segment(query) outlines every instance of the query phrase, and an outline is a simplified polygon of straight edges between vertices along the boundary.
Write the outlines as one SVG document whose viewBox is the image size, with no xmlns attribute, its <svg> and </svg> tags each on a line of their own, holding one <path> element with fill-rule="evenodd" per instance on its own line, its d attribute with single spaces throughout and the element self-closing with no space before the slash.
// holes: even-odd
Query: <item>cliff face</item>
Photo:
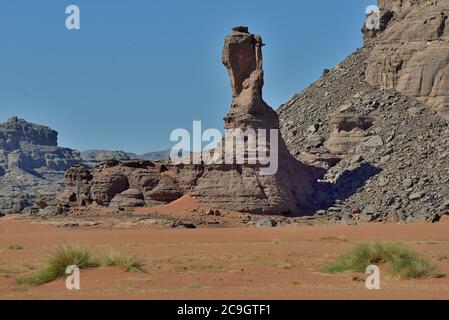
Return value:
<svg viewBox="0 0 449 320">
<path fill-rule="evenodd" d="M 446 15 L 449 11 L 449 0 L 420 1 L 382 1 L 378 2 L 380 9 L 381 29 L 374 33 L 364 28 L 365 46 L 355 52 L 302 92 L 295 95 L 278 110 L 282 134 L 290 151 L 303 162 L 328 169 L 323 179 L 330 182 L 335 192 L 322 193 L 321 201 L 333 201 L 334 205 L 322 213 L 333 216 L 353 215 L 365 221 L 397 221 L 434 219 L 433 215 L 447 211 L 449 207 L 449 148 L 447 119 L 449 62 L 448 31 L 446 27 Z"/>
<path fill-rule="evenodd" d="M 449 30 L 446 26 L 449 12 L 449 0 L 407 1 L 379 0 L 379 6 L 382 17 L 389 16 L 389 20 L 384 30 L 371 40 L 365 41 L 367 45 L 373 48 L 368 60 L 365 79 L 370 84 L 382 90 L 394 90 L 419 100 L 438 111 L 445 119 L 449 121 Z"/>
<path fill-rule="evenodd" d="M 58 148 L 57 143 L 57 132 L 47 127 L 30 123 L 24 120 L 15 117 L 0 125 L 0 212 L 9 213 L 15 213 L 31 207 L 35 199 L 40 196 L 51 196 L 57 193 L 61 187 L 65 170 L 80 163 L 80 157 L 78 152 L 65 148 Z"/>
<path fill-rule="evenodd" d="M 0 124 L 0 144 L 3 149 L 12 151 L 20 148 L 21 144 L 27 143 L 30 144 L 46 146 L 57 146 L 57 132 L 47 127 L 29 123 L 24 120 L 15 117 L 8 119 L 7 123 Z"/>
</svg>

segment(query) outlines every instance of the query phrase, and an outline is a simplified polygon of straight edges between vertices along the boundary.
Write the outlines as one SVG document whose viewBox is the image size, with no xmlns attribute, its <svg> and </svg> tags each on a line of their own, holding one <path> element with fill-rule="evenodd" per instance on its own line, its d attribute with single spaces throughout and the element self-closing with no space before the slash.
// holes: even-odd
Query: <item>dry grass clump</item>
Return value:
<svg viewBox="0 0 449 320">
<path fill-rule="evenodd" d="M 16 282 L 19 284 L 39 285 L 53 281 L 67 276 L 66 267 L 74 265 L 81 269 L 95 268 L 101 266 L 121 267 L 127 272 L 145 272 L 140 264 L 134 258 L 126 256 L 119 252 L 112 249 L 99 259 L 91 254 L 88 249 L 80 246 L 65 244 L 57 246 L 51 251 L 47 260 L 42 268 L 33 276 L 28 278 L 20 279 Z"/>
<path fill-rule="evenodd" d="M 401 242 L 390 242 L 382 243 L 374 242 L 376 243 L 364 244 L 359 245 L 347 254 L 343 255 L 334 262 L 323 269 L 323 272 L 331 274 L 350 271 L 355 272 L 365 272 L 367 266 L 375 264 L 380 264 L 384 263 L 388 265 L 388 272 L 392 275 L 404 279 L 432 278 L 445 277 L 443 273 L 439 272 L 436 266 L 418 253 L 409 249 Z"/>
<path fill-rule="evenodd" d="M 80 269 L 85 269 L 98 267 L 100 265 L 97 259 L 96 259 L 90 254 L 89 250 L 83 247 L 64 244 L 63 245 L 59 245 L 52 250 L 44 266 L 32 277 L 18 280 L 18 284 L 23 284 L 38 285 L 50 282 L 66 276 L 66 269 L 68 266 L 75 265 Z"/>
<path fill-rule="evenodd" d="M 119 267 L 123 269 L 127 272 L 131 272 L 144 273 L 145 271 L 140 263 L 132 257 L 123 255 L 121 252 L 110 249 L 106 254 L 102 256 L 101 260 L 103 265 L 108 266 L 115 267 Z"/>
</svg>

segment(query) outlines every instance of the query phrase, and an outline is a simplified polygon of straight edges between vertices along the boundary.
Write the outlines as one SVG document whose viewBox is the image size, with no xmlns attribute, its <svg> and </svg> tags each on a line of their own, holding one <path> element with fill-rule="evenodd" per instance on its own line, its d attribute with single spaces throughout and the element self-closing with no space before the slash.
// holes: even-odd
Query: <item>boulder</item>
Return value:
<svg viewBox="0 0 449 320">
<path fill-rule="evenodd" d="M 159 182 L 155 188 L 145 194 L 145 199 L 147 200 L 159 202 L 164 203 L 168 203 L 173 201 L 179 198 L 183 195 L 182 189 L 177 185 L 172 177 L 167 176 L 163 176 L 159 181 Z"/>
<path fill-rule="evenodd" d="M 109 207 L 114 207 L 118 208 L 123 207 L 127 208 L 132 207 L 141 207 L 145 206 L 144 196 L 143 195 L 141 191 L 137 189 L 129 189 L 117 195 L 110 201 Z"/>
</svg>

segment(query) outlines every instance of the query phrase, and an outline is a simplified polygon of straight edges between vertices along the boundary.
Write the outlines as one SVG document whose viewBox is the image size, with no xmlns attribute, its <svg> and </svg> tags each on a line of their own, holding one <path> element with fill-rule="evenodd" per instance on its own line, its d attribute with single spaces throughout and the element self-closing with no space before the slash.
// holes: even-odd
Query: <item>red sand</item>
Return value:
<svg viewBox="0 0 449 320">
<path fill-rule="evenodd" d="M 414 280 L 398 280 L 382 274 L 380 291 L 368 291 L 363 283 L 352 280 L 353 273 L 330 275 L 320 274 L 320 269 L 359 242 L 378 240 L 403 240 L 410 247 L 422 253 L 438 265 L 443 272 L 449 273 L 449 223 L 400 225 L 392 224 L 367 224 L 351 227 L 339 225 L 327 226 L 271 228 L 267 229 L 245 228 L 201 229 L 192 230 L 174 229 L 156 229 L 144 226 L 132 229 L 67 229 L 21 221 L 9 217 L 0 219 L 0 298 L 7 299 L 214 299 L 449 299 L 449 278 Z M 79 244 L 89 247 L 94 254 L 100 254 L 111 247 L 137 257 L 145 266 L 146 274 L 127 273 L 116 268 L 101 268 L 81 272 L 81 290 L 76 292 L 67 291 L 63 280 L 36 287 L 14 285 L 17 279 L 32 275 L 44 261 L 47 253 L 54 245 L 65 242 Z M 12 244 L 22 245 L 24 250 L 12 250 L 8 248 Z"/>
</svg>

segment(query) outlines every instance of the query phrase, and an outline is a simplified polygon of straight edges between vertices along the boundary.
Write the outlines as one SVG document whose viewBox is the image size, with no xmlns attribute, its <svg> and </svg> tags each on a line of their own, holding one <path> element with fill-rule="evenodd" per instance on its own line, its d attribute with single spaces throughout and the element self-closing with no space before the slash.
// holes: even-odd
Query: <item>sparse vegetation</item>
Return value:
<svg viewBox="0 0 449 320">
<path fill-rule="evenodd" d="M 12 244 L 7 248 L 10 250 L 23 250 L 23 246 L 16 244 Z"/>
<path fill-rule="evenodd" d="M 290 270 L 294 268 L 294 263 L 292 261 L 286 260 L 288 261 L 283 262 L 278 265 L 278 267 L 282 268 L 286 270 Z"/>
<path fill-rule="evenodd" d="M 102 265 L 107 266 L 123 268 L 126 272 L 134 272 L 143 273 L 145 272 L 141 264 L 132 257 L 126 256 L 120 252 L 112 249 L 99 259 L 90 254 L 89 250 L 83 247 L 66 244 L 58 245 L 58 246 L 52 250 L 45 264 L 34 276 L 27 278 L 19 279 L 16 284 L 40 285 L 66 276 L 66 268 L 71 265 L 75 265 L 80 269 L 96 268 Z M 32 271 L 35 268 L 29 267 Z"/>
<path fill-rule="evenodd" d="M 198 289 L 202 288 L 202 285 L 198 283 L 191 283 L 186 287 L 189 289 Z"/>
<path fill-rule="evenodd" d="M 97 259 L 93 258 L 88 249 L 78 246 L 64 244 L 59 246 L 52 250 L 44 267 L 38 271 L 36 275 L 32 277 L 18 280 L 18 284 L 23 284 L 38 285 L 50 282 L 63 277 L 66 275 L 66 268 L 71 265 L 76 265 L 78 268 L 83 269 L 98 267 L 99 263 Z"/>
<path fill-rule="evenodd" d="M 145 273 L 145 271 L 140 263 L 136 261 L 133 257 L 123 255 L 121 252 L 112 249 L 104 255 L 103 255 L 101 260 L 103 265 L 108 266 L 115 267 L 119 267 L 123 269 L 127 272 Z"/>
<path fill-rule="evenodd" d="M 347 242 L 347 239 L 342 235 L 338 235 L 340 236 L 329 236 L 320 238 L 319 241 L 328 242 Z"/>
<path fill-rule="evenodd" d="M 355 272 L 365 272 L 367 266 L 374 264 L 380 264 L 384 263 L 388 265 L 388 271 L 392 276 L 396 276 L 403 279 L 419 278 L 442 277 L 445 275 L 439 272 L 437 267 L 419 254 L 409 249 L 402 242 L 388 242 L 386 243 L 378 243 L 362 244 L 356 247 L 349 253 L 337 259 L 337 261 L 324 268 L 322 271 L 331 274 L 350 271 Z"/>
<path fill-rule="evenodd" d="M 360 277 L 356 275 L 352 275 L 352 281 L 358 282 L 362 282 L 365 280 Z"/>
</svg>

